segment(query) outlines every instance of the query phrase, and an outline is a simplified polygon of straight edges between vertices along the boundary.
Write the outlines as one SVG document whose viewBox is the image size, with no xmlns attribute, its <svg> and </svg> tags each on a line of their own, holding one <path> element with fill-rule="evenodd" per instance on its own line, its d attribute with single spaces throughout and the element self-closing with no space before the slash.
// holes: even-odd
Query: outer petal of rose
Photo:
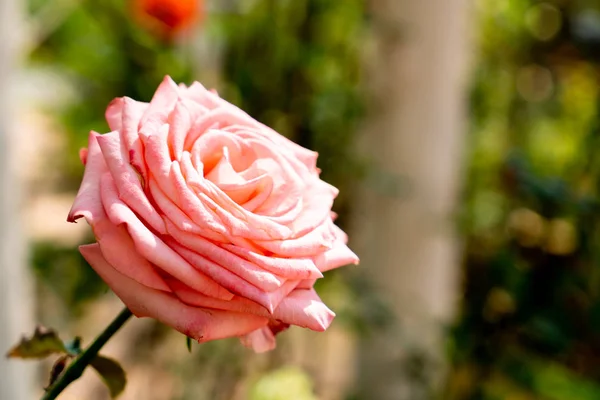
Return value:
<svg viewBox="0 0 600 400">
<path fill-rule="evenodd" d="M 215 309 L 243 313 L 247 313 L 272 318 L 272 315 L 263 307 L 257 303 L 241 296 L 235 296 L 230 300 L 221 300 L 206 296 L 191 288 L 185 284 L 175 279 L 168 279 L 167 283 L 175 295 L 183 302 L 191 306 L 211 309 Z"/>
<path fill-rule="evenodd" d="M 94 132 L 90 132 L 88 140 L 88 149 L 86 157 L 86 165 L 83 179 L 73 205 L 67 217 L 67 221 L 73 222 L 84 216 L 89 224 L 93 225 L 94 214 L 103 213 L 100 195 L 100 182 L 102 175 L 108 171 L 108 170 L 97 141 L 98 133 Z"/>
<path fill-rule="evenodd" d="M 162 234 L 166 233 L 164 223 L 145 194 L 138 176 L 129 162 L 125 147 L 120 140 L 120 135 L 117 130 L 107 134 L 98 136 L 97 140 L 119 193 L 119 197 L 139 215 L 156 231 Z"/>
<path fill-rule="evenodd" d="M 97 140 L 98 134 L 91 133 L 89 139 L 88 161 L 81 188 L 69 215 L 68 220 L 72 222 L 83 215 L 91 226 L 98 241 L 105 250 L 111 261 L 118 270 L 145 285 L 158 289 L 170 291 L 170 289 L 156 272 L 153 267 L 130 246 L 132 240 L 123 229 L 112 224 L 105 212 L 101 200 L 101 174 L 108 174 L 108 169 L 103 159 Z"/>
<path fill-rule="evenodd" d="M 178 101 L 182 102 L 186 107 L 191 117 L 191 121 L 195 121 L 210 110 L 207 107 L 188 98 L 181 94 L 180 90 L 180 97 Z"/>
<path fill-rule="evenodd" d="M 210 277 L 233 293 L 251 300 L 259 304 L 272 313 L 282 300 L 295 286 L 297 282 L 292 283 L 288 281 L 279 288 L 271 292 L 265 292 L 224 268 L 203 256 L 180 245 L 174 241 L 169 241 L 169 245 L 181 256 L 188 262 L 200 271 Z"/>
<path fill-rule="evenodd" d="M 314 171 L 316 170 L 316 162 L 318 157 L 318 153 L 301 146 L 275 131 L 271 128 L 261 124 L 263 128 L 262 133 L 277 144 L 290 150 L 296 158 L 303 162 L 305 166 L 309 168 L 309 170 Z"/>
<path fill-rule="evenodd" d="M 253 263 L 283 278 L 295 280 L 302 279 L 320 278 L 324 276 L 317 268 L 312 260 L 308 258 L 280 258 L 262 255 L 246 248 L 230 244 L 222 244 L 223 247 L 233 253 L 248 260 Z"/>
<path fill-rule="evenodd" d="M 316 279 L 305 279 L 307 280 L 303 280 L 298 284 L 297 289 L 312 289 L 314 286 L 316 282 Z"/>
<path fill-rule="evenodd" d="M 93 244 L 80 247 L 80 251 L 84 257 L 115 293 L 137 317 L 151 317 L 172 327 L 190 337 L 201 342 L 244 335 L 269 323 L 266 318 L 249 314 L 245 314 L 214 310 L 207 310 L 186 305 L 170 294 L 143 286 L 133 280 L 122 275 L 108 264 L 97 245 Z"/>
<path fill-rule="evenodd" d="M 148 107 L 140 121 L 140 126 L 143 130 L 148 123 L 153 124 L 151 120 L 154 116 L 161 115 L 157 120 L 166 120 L 170 112 L 173 108 L 179 96 L 179 88 L 175 82 L 168 76 L 165 77 L 155 92 L 150 102 Z"/>
<path fill-rule="evenodd" d="M 107 218 L 106 224 L 102 224 L 95 230 L 100 248 L 107 262 L 115 268 L 120 273 L 136 281 L 141 284 L 151 288 L 166 291 L 172 291 L 148 261 L 138 253 L 131 238 L 124 226 L 113 226 Z"/>
<path fill-rule="evenodd" d="M 337 239 L 345 244 L 348 243 L 348 235 L 343 231 L 336 225 L 334 224 L 332 228 L 333 232 Z"/>
<path fill-rule="evenodd" d="M 233 253 L 200 236 L 180 231 L 172 225 L 167 228 L 169 234 L 180 244 L 189 249 L 194 251 L 233 273 L 255 286 L 263 291 L 270 292 L 277 289 L 282 286 L 285 280 L 259 267 L 248 260 L 240 257 Z"/>
<path fill-rule="evenodd" d="M 330 212 L 334 199 L 338 193 L 338 189 L 319 179 L 315 179 L 306 189 L 303 199 L 303 209 L 301 213 L 290 225 L 295 234 L 294 237 L 299 237 L 314 229 L 318 226 L 326 219 L 330 219 Z"/>
<path fill-rule="evenodd" d="M 119 131 L 121 136 L 122 145 L 126 147 L 130 163 L 138 170 L 144 179 L 148 178 L 145 164 L 142 144 L 139 137 L 138 128 L 142 116 L 148 107 L 148 103 L 139 102 L 127 97 L 123 97 L 122 127 Z"/>
<path fill-rule="evenodd" d="M 122 129 L 122 120 L 123 102 L 123 98 L 116 98 L 110 102 L 105 112 L 105 118 L 108 124 L 111 131 L 116 131 Z"/>
<path fill-rule="evenodd" d="M 323 272 L 343 266 L 350 264 L 359 264 L 359 257 L 354 253 L 342 242 L 339 240 L 333 248 L 315 257 L 315 263 L 318 269 Z"/>
<path fill-rule="evenodd" d="M 280 304 L 274 313 L 273 318 L 294 325 L 306 327 L 316 331 L 324 331 L 328 328 L 335 316 L 335 315 L 321 300 L 314 289 L 296 289 L 287 296 Z"/>
<path fill-rule="evenodd" d="M 240 341 L 244 346 L 253 350 L 257 353 L 262 353 L 267 352 L 276 348 L 276 341 L 275 336 L 269 327 L 262 327 L 245 335 L 240 337 Z"/>
<path fill-rule="evenodd" d="M 234 296 L 213 280 L 198 271 L 168 246 L 145 226 L 137 217 L 118 197 L 118 193 L 110 175 L 107 173 L 102 177 L 100 186 L 104 208 L 112 223 L 116 225 L 125 224 L 137 251 L 149 261 L 172 276 L 185 282 L 197 290 L 207 295 L 227 300 Z"/>
<path fill-rule="evenodd" d="M 212 109 L 216 107 L 220 104 L 218 100 L 219 96 L 214 93 L 207 90 L 203 85 L 198 82 L 195 82 L 184 92 L 183 96 L 192 100 L 208 108 L 208 109 Z"/>
<path fill-rule="evenodd" d="M 236 296 L 231 301 L 225 301 L 211 298 L 195 291 L 180 282 L 170 281 L 168 283 L 176 295 L 185 303 L 193 306 L 207 308 L 254 314 L 267 317 L 293 325 L 317 331 L 323 331 L 327 329 L 335 315 L 321 300 L 313 289 L 295 289 L 285 297 L 271 315 L 264 308 L 245 298 Z"/>
<path fill-rule="evenodd" d="M 312 231 L 301 237 L 295 239 L 266 241 L 260 240 L 254 240 L 255 244 L 270 252 L 274 253 L 277 256 L 296 258 L 305 257 L 311 257 L 331 249 L 336 238 L 333 233 L 329 223 L 324 223 Z"/>
</svg>

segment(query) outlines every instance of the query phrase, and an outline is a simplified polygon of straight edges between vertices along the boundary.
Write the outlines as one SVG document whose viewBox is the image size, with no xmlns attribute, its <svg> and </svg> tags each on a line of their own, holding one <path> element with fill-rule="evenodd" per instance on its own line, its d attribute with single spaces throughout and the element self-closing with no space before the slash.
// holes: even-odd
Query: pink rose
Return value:
<svg viewBox="0 0 600 400">
<path fill-rule="evenodd" d="M 138 102 L 126 97 L 113 100 L 106 110 L 106 118 L 112 132 L 102 135 L 91 131 L 88 146 L 80 155 L 85 166 L 84 178 L 68 218 L 71 223 L 83 216 L 92 227 L 97 243 L 79 247 L 83 256 L 136 316 L 154 318 L 201 342 L 239 336 L 244 344 L 259 352 L 275 348 L 275 334 L 293 324 L 322 332 L 331 324 L 334 313 L 325 306 L 313 289 L 314 283 L 325 271 L 358 261 L 357 256 L 346 246 L 347 236 L 333 223 L 331 207 L 338 190 L 319 179 L 315 153 L 297 145 L 252 118 L 197 82 L 188 87 L 176 84 L 167 76 L 149 103 Z"/>
</svg>

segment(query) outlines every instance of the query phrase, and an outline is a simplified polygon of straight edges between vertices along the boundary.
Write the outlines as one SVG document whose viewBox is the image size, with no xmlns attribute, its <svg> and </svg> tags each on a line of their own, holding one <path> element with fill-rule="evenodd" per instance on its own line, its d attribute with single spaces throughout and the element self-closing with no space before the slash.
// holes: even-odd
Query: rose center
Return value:
<svg viewBox="0 0 600 400">
<path fill-rule="evenodd" d="M 196 166 L 206 179 L 214 183 L 234 201 L 243 206 L 250 206 L 254 198 L 261 193 L 265 186 L 266 173 L 258 168 L 260 163 L 256 156 L 255 152 L 240 139 L 233 134 L 221 131 L 211 130 L 200 137 L 193 147 L 192 152 L 193 157 L 203 164 Z"/>
</svg>

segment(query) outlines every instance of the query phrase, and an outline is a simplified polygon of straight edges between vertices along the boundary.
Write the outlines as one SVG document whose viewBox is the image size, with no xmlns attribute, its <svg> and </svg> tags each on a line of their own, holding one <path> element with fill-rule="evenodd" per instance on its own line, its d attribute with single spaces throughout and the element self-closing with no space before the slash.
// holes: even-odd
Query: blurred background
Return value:
<svg viewBox="0 0 600 400">
<path fill-rule="evenodd" d="M 362 265 L 331 272 L 316 288 L 338 317 L 326 334 L 293 329 L 279 335 L 277 351 L 256 356 L 233 339 L 194 346 L 190 355 L 182 335 L 150 320 L 133 320 L 107 345 L 104 353 L 121 361 L 128 374 L 128 386 L 120 399 L 173 400 L 592 400 L 600 398 L 600 158 L 594 154 L 600 150 L 600 0 L 0 0 L 0 350 L 4 352 L 39 322 L 57 329 L 64 338 L 80 335 L 86 344 L 120 311 L 120 303 L 80 257 L 76 245 L 94 240 L 86 223 L 68 224 L 65 219 L 84 171 L 78 156 L 90 130 L 107 132 L 103 111 L 112 98 L 126 95 L 147 102 L 165 74 L 187 84 L 197 79 L 262 122 L 318 153 L 322 177 L 342 190 L 334 208 Z M 38 399 L 46 383 L 53 358 L 43 363 L 1 360 L 0 365 L 0 400 Z M 108 399 L 108 390 L 90 369 L 60 397 L 66 399 Z"/>
</svg>

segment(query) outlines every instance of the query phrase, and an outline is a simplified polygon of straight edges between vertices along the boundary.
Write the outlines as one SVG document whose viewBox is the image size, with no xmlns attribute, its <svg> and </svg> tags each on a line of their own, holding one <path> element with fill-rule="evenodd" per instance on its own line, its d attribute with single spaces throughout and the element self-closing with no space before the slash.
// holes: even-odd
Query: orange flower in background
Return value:
<svg viewBox="0 0 600 400">
<path fill-rule="evenodd" d="M 202 0 L 133 0 L 134 12 L 137 18 L 150 29 L 162 36 L 171 37 L 185 30 L 201 20 L 203 16 L 203 4 Z"/>
</svg>

